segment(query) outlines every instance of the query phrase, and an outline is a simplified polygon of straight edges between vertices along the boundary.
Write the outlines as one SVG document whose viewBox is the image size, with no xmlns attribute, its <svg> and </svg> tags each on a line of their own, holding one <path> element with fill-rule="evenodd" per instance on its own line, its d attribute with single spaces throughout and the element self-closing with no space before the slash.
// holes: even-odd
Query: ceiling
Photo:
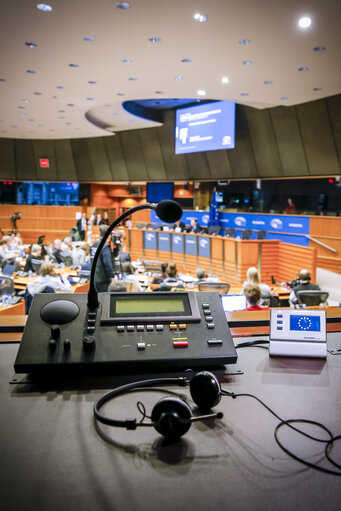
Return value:
<svg viewBox="0 0 341 511">
<path fill-rule="evenodd" d="M 177 98 L 230 100 L 258 108 L 298 104 L 337 94 L 341 92 L 340 37 L 341 2 L 337 0 L 185 0 L 129 0 L 130 9 L 118 8 L 116 0 L 46 0 L 53 10 L 45 13 L 37 9 L 37 1 L 13 0 L 2 4 L 0 26 L 0 42 L 3 49 L 0 64 L 0 137 L 33 139 L 112 136 L 113 132 L 156 126 L 160 123 L 138 117 L 126 111 L 122 105 L 125 101 L 138 100 L 164 101 L 171 108 Z M 302 15 L 310 15 L 312 22 L 310 28 L 300 29 L 297 21 Z M 194 20 L 194 14 L 199 12 L 207 17 L 206 23 Z M 205 96 L 198 96 L 197 90 L 206 91 Z M 228 77 L 228 83 L 221 83 L 223 77 Z M 160 38 L 156 43 L 150 38 Z"/>
</svg>

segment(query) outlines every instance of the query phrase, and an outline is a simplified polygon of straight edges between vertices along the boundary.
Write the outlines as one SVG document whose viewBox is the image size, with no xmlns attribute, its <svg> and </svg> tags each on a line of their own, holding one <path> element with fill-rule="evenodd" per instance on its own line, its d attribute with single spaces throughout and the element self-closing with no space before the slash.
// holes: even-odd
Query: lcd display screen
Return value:
<svg viewBox="0 0 341 511">
<path fill-rule="evenodd" d="M 320 331 L 320 316 L 302 315 L 290 315 L 290 330 L 299 331 Z"/>
<path fill-rule="evenodd" d="M 182 299 L 177 299 L 159 300 L 161 301 L 153 300 L 121 300 L 117 299 L 116 302 L 116 313 L 121 314 L 139 314 L 162 313 L 185 312 L 184 303 Z"/>
</svg>

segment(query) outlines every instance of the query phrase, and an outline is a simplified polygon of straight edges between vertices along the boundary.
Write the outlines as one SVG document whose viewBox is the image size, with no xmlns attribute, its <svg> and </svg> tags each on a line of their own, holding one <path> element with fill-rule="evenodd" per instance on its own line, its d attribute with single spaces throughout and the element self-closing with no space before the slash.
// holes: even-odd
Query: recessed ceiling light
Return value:
<svg viewBox="0 0 341 511">
<path fill-rule="evenodd" d="M 181 62 L 184 63 L 191 63 L 192 61 L 192 60 L 188 58 L 185 58 L 181 59 Z"/>
<path fill-rule="evenodd" d="M 23 117 L 27 116 L 27 114 L 23 112 L 24 113 L 22 113 L 19 115 Z"/>
<path fill-rule="evenodd" d="M 50 129 L 51 132 L 54 132 L 56 130 L 54 129 Z"/>
<path fill-rule="evenodd" d="M 242 96 L 247 96 L 250 94 L 244 92 L 244 93 L 239 94 Z"/>
<path fill-rule="evenodd" d="M 42 95 L 42 93 L 40 92 L 34 92 L 34 95 Z"/>
<path fill-rule="evenodd" d="M 21 109 L 25 109 L 25 107 L 23 106 L 19 106 L 16 108 Z"/>
<path fill-rule="evenodd" d="M 247 60 L 245 61 L 243 61 L 242 64 L 246 66 L 249 66 L 253 64 L 253 61 Z"/>
<path fill-rule="evenodd" d="M 39 124 L 38 127 L 45 127 L 45 125 L 43 124 Z"/>
<path fill-rule="evenodd" d="M 241 45 L 247 45 L 251 44 L 251 40 L 247 39 L 241 39 L 243 40 L 239 40 L 238 43 Z"/>
<path fill-rule="evenodd" d="M 195 13 L 193 17 L 195 21 L 202 23 L 206 21 L 207 20 L 207 16 L 198 12 L 196 13 Z"/>
<path fill-rule="evenodd" d="M 29 103 L 31 101 L 28 99 L 23 99 L 21 100 L 25 103 Z"/>
<path fill-rule="evenodd" d="M 322 87 L 316 87 L 312 89 L 315 91 L 321 91 L 322 89 Z"/>
<path fill-rule="evenodd" d="M 6 82 L 6 79 L 2 78 L 0 78 L 0 82 Z"/>
<path fill-rule="evenodd" d="M 117 93 L 117 96 L 124 96 L 124 93 Z"/>
<path fill-rule="evenodd" d="M 116 3 L 116 7 L 123 10 L 126 10 L 130 8 L 130 4 L 127 2 L 121 2 L 121 1 Z"/>
<path fill-rule="evenodd" d="M 64 89 L 64 86 L 59 86 L 61 85 L 57 86 L 56 88 L 60 89 Z"/>
<path fill-rule="evenodd" d="M 311 19 L 308 15 L 304 15 L 306 16 L 302 16 L 298 21 L 298 24 L 300 28 L 308 28 L 311 24 Z"/>
<path fill-rule="evenodd" d="M 34 119 L 31 118 L 27 120 L 30 122 L 34 122 Z"/>
<path fill-rule="evenodd" d="M 197 95 L 201 96 L 205 96 L 206 95 L 206 91 L 201 89 L 199 90 L 197 90 Z"/>
<path fill-rule="evenodd" d="M 65 119 L 65 116 L 59 116 L 60 119 Z"/>
<path fill-rule="evenodd" d="M 17 126 L 16 125 L 12 125 L 11 128 L 17 128 Z"/>
<path fill-rule="evenodd" d="M 178 81 L 182 81 L 183 79 L 183 77 L 179 75 L 180 76 L 176 76 L 175 75 L 174 80 Z"/>
<path fill-rule="evenodd" d="M 303 72 L 309 71 L 307 70 L 310 68 L 306 67 L 302 67 L 298 68 L 298 71 Z"/>
<path fill-rule="evenodd" d="M 69 66 L 70 67 L 76 68 L 80 66 L 79 65 L 74 63 L 70 63 Z"/>
<path fill-rule="evenodd" d="M 124 59 L 123 58 L 122 63 L 127 64 L 133 63 L 132 62 L 132 60 L 130 59 Z"/>
<path fill-rule="evenodd" d="M 73 104 L 67 104 L 67 106 L 72 107 L 75 105 Z"/>
<path fill-rule="evenodd" d="M 160 94 L 158 95 L 163 94 L 163 91 L 158 91 L 160 90 L 156 91 L 155 90 L 155 94 Z"/>
<path fill-rule="evenodd" d="M 113 117 L 114 116 L 118 115 L 118 113 L 116 112 L 112 112 Z"/>
<path fill-rule="evenodd" d="M 90 97 L 88 97 L 85 99 L 90 101 L 94 100 L 94 98 Z"/>
<path fill-rule="evenodd" d="M 83 39 L 84 41 L 89 42 L 94 42 L 95 39 L 93 37 L 89 36 L 85 36 Z"/>
<path fill-rule="evenodd" d="M 98 82 L 94 81 L 91 80 L 87 82 L 90 84 L 95 84 Z"/>
<path fill-rule="evenodd" d="M 57 112 L 61 113 L 65 113 L 65 111 L 64 110 L 60 110 Z"/>
<path fill-rule="evenodd" d="M 270 80 L 266 80 L 265 82 L 264 80 L 264 84 L 270 84 L 274 83 Z"/>
<path fill-rule="evenodd" d="M 151 37 L 150 36 L 149 41 L 153 43 L 157 43 L 160 42 L 161 38 L 160 40 L 160 37 Z"/>
<path fill-rule="evenodd" d="M 37 3 L 37 9 L 44 12 L 50 12 L 52 11 L 52 7 L 48 4 L 43 3 L 39 3 L 38 5 Z"/>
<path fill-rule="evenodd" d="M 72 125 L 72 123 L 71 122 L 67 122 L 64 124 L 68 125 Z"/>
<path fill-rule="evenodd" d="M 103 106 L 109 108 L 111 105 L 110 104 L 106 104 Z"/>
<path fill-rule="evenodd" d="M 288 97 L 284 97 L 284 96 L 279 99 L 283 100 L 288 100 Z"/>
<path fill-rule="evenodd" d="M 68 137 L 73 137 L 73 134 L 68 134 Z"/>
<path fill-rule="evenodd" d="M 131 81 L 137 81 L 137 78 L 135 77 L 129 77 L 128 80 Z"/>
<path fill-rule="evenodd" d="M 33 48 L 37 47 L 37 44 L 32 42 L 25 42 L 25 45 L 31 48 Z"/>
<path fill-rule="evenodd" d="M 229 83 L 229 78 L 226 76 L 224 76 L 223 78 L 222 76 L 221 83 L 225 84 Z"/>
<path fill-rule="evenodd" d="M 30 74 L 34 74 L 37 72 L 35 70 L 29 69 L 25 71 Z"/>
<path fill-rule="evenodd" d="M 320 52 L 326 50 L 326 47 L 322 46 L 316 46 L 318 47 L 314 47 L 313 50 L 317 52 Z"/>
</svg>

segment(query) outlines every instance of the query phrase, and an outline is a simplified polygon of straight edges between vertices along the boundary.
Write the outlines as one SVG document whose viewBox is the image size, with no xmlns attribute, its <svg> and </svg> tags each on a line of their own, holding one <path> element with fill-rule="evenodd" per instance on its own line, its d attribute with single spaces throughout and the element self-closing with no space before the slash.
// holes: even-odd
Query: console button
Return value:
<svg viewBox="0 0 341 511">
<path fill-rule="evenodd" d="M 211 346 L 219 346 L 223 344 L 223 341 L 220 339 L 211 339 L 207 341 L 208 345 Z"/>
<path fill-rule="evenodd" d="M 54 351 L 56 349 L 57 343 L 55 339 L 50 339 L 49 342 L 49 347 L 51 351 Z"/>
<path fill-rule="evenodd" d="M 138 331 L 141 332 L 139 331 L 144 331 L 144 325 L 137 325 L 136 327 L 137 331 Z"/>
<path fill-rule="evenodd" d="M 96 322 L 96 320 L 94 319 L 88 319 L 88 326 L 94 326 Z"/>
<path fill-rule="evenodd" d="M 117 328 L 117 332 L 124 332 L 125 330 L 125 329 L 124 325 L 117 325 L 116 330 Z"/>
<path fill-rule="evenodd" d="M 209 309 L 210 308 L 210 304 L 206 303 L 203 303 L 202 305 L 203 309 Z"/>
<path fill-rule="evenodd" d="M 157 324 L 156 326 L 156 330 L 159 331 L 163 331 L 164 329 L 164 325 L 161 324 Z"/>
<path fill-rule="evenodd" d="M 213 321 L 213 317 L 211 316 L 206 316 L 205 318 L 206 322 L 212 322 Z"/>
<path fill-rule="evenodd" d="M 177 325 L 175 324 L 170 324 L 169 326 L 170 330 L 177 330 Z"/>
<path fill-rule="evenodd" d="M 67 351 L 71 349 L 71 343 L 70 339 L 65 339 L 63 343 L 64 349 Z"/>
<path fill-rule="evenodd" d="M 144 350 L 146 346 L 147 345 L 143 342 L 139 342 L 138 344 L 137 342 L 137 346 L 138 350 Z"/>
<path fill-rule="evenodd" d="M 187 348 L 188 346 L 188 341 L 174 341 L 173 343 L 173 347 L 176 348 Z"/>
<path fill-rule="evenodd" d="M 133 325 L 127 325 L 126 329 L 127 329 L 128 332 L 134 332 L 135 330 L 135 326 Z"/>
<path fill-rule="evenodd" d="M 146 325 L 146 330 L 149 331 L 153 331 L 154 329 L 154 325 Z"/>
<path fill-rule="evenodd" d="M 97 314 L 96 312 L 89 312 L 88 314 L 88 318 L 91 319 L 95 319 Z"/>
<path fill-rule="evenodd" d="M 88 326 L 87 329 L 87 333 L 92 334 L 95 332 L 95 326 Z"/>
<path fill-rule="evenodd" d="M 211 310 L 209 309 L 205 309 L 204 312 L 205 315 L 211 315 Z"/>
<path fill-rule="evenodd" d="M 179 324 L 179 329 L 181 330 L 185 330 L 187 326 L 186 324 Z"/>
<path fill-rule="evenodd" d="M 213 323 L 207 323 L 207 328 L 211 329 L 215 328 L 215 324 Z"/>
</svg>

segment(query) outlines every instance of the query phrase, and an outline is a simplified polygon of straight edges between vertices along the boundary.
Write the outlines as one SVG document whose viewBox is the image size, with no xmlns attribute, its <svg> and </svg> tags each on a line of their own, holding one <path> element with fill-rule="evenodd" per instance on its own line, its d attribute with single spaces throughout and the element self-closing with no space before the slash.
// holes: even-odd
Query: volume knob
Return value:
<svg viewBox="0 0 341 511">
<path fill-rule="evenodd" d="M 95 349 L 96 342 L 94 336 L 85 336 L 83 340 L 83 349 L 86 351 L 91 351 Z"/>
</svg>

